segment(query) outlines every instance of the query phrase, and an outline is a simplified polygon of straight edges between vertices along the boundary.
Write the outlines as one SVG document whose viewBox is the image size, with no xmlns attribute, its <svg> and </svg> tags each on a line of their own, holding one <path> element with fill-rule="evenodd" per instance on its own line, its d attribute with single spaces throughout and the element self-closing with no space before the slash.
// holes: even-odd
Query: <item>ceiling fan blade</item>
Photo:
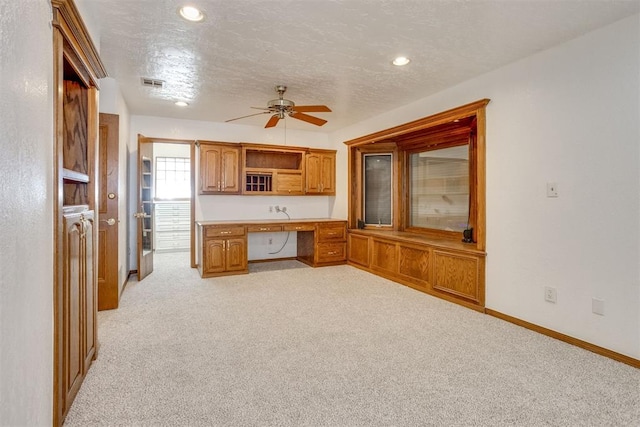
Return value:
<svg viewBox="0 0 640 427">
<path fill-rule="evenodd" d="M 300 112 L 331 112 L 332 110 L 328 107 L 324 105 L 307 105 L 305 106 L 295 106 L 293 107 L 293 111 Z"/>
<path fill-rule="evenodd" d="M 274 114 L 265 125 L 265 128 L 268 128 L 276 126 L 279 120 L 280 119 L 278 114 Z"/>
<path fill-rule="evenodd" d="M 265 114 L 269 113 L 269 111 L 263 111 L 265 112 L 256 113 L 239 117 L 227 120 L 224 122 L 229 122 L 241 119 L 258 115 Z"/>
<path fill-rule="evenodd" d="M 290 116 L 297 119 L 313 124 L 319 126 L 321 126 L 328 122 L 327 121 L 327 120 L 322 119 L 302 113 L 298 112 L 293 112 Z"/>
</svg>

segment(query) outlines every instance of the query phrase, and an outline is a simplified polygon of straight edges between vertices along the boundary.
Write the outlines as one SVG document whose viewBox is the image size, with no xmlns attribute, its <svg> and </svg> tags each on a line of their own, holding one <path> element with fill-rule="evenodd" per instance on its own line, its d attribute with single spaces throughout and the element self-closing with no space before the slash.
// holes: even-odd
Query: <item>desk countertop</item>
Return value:
<svg viewBox="0 0 640 427">
<path fill-rule="evenodd" d="M 290 219 L 277 219 L 279 220 L 262 219 L 250 220 L 252 219 L 242 220 L 222 220 L 196 221 L 196 224 L 201 226 L 216 225 L 251 225 L 280 224 L 303 223 L 332 222 L 347 222 L 343 219 L 325 218 L 292 218 Z"/>
</svg>

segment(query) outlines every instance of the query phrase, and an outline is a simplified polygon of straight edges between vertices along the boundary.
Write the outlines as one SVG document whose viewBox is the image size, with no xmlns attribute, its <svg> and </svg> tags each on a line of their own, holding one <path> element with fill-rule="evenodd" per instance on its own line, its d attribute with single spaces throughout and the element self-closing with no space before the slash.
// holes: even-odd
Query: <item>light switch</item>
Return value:
<svg viewBox="0 0 640 427">
<path fill-rule="evenodd" d="M 558 187 L 557 183 L 547 183 L 547 197 L 558 197 Z"/>
</svg>

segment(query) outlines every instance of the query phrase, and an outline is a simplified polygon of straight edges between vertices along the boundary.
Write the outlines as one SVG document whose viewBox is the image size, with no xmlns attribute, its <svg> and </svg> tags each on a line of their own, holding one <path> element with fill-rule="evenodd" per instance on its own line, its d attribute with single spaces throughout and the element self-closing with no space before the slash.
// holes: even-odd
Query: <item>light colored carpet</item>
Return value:
<svg viewBox="0 0 640 427">
<path fill-rule="evenodd" d="M 640 426 L 640 370 L 430 296 L 348 266 L 310 268 L 294 261 L 251 265 L 251 274 L 200 280 L 196 270 L 188 267 L 188 254 L 165 254 L 156 257 L 156 271 L 142 282 L 129 282 L 118 310 L 99 313 L 100 351 L 67 417 L 66 426 L 118 425 L 161 426 L 231 425 L 236 426 L 418 426 Z"/>
</svg>

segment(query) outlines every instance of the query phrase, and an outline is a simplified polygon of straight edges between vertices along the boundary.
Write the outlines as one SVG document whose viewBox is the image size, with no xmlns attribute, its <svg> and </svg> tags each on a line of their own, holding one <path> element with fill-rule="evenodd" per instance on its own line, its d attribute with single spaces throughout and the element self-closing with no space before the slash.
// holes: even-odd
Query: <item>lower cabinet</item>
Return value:
<svg viewBox="0 0 640 427">
<path fill-rule="evenodd" d="M 252 221 L 234 223 L 209 221 L 203 222 L 197 222 L 198 250 L 198 268 L 201 278 L 235 274 L 248 273 L 248 265 L 247 234 L 259 232 L 290 232 L 295 231 L 297 235 L 297 248 L 296 259 L 313 267 L 345 264 L 347 259 L 347 236 L 346 221 L 338 220 L 301 220 L 297 221 L 282 221 L 278 222 Z"/>
<path fill-rule="evenodd" d="M 417 289 L 476 309 L 484 307 L 484 284 L 485 254 L 479 251 L 464 248 L 456 242 L 451 242 L 451 248 L 446 247 L 446 243 L 440 241 L 436 244 L 423 237 L 412 237 L 407 233 L 392 232 L 387 235 L 383 232 L 371 233 L 349 231 L 348 240 L 348 262 L 352 265 L 365 269 L 371 272 Z"/>
<path fill-rule="evenodd" d="M 314 267 L 342 264 L 346 262 L 347 255 L 346 228 L 346 222 L 318 222 L 313 231 L 298 231 L 297 236 L 297 259 Z"/>
<path fill-rule="evenodd" d="M 201 277 L 209 277 L 232 274 L 248 273 L 247 243 L 245 227 L 233 226 L 235 227 L 199 226 L 199 235 L 201 239 L 200 261 L 198 266 Z"/>
<path fill-rule="evenodd" d="M 246 244 L 245 239 L 238 238 L 232 239 L 210 239 L 205 241 L 203 265 L 203 269 L 204 273 L 216 273 L 246 271 L 247 265 Z"/>
<path fill-rule="evenodd" d="M 97 313 L 96 272 L 94 268 L 95 253 L 94 246 L 94 211 L 85 211 L 72 208 L 63 213 L 64 240 L 63 247 L 63 281 L 62 285 L 63 313 L 62 343 L 63 347 L 62 379 L 64 394 L 64 414 L 68 411 L 92 362 L 96 356 L 97 340 Z"/>
</svg>

